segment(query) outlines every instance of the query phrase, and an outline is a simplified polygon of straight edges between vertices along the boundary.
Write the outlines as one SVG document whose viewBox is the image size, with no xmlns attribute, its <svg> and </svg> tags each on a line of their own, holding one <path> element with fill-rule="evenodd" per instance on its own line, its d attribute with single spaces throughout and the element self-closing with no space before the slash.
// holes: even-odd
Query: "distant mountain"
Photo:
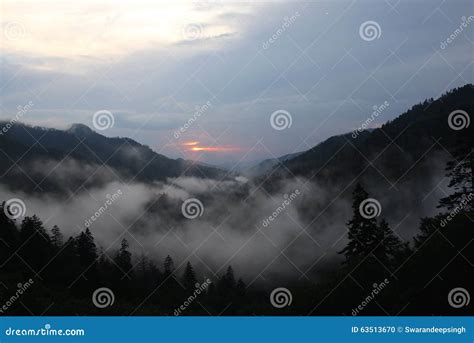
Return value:
<svg viewBox="0 0 474 343">
<path fill-rule="evenodd" d="M 295 153 L 287 154 L 277 158 L 267 159 L 264 160 L 255 164 L 255 163 L 241 170 L 243 174 L 250 177 L 264 174 L 268 172 L 278 165 L 282 164 L 304 153 L 305 152 L 299 152 Z"/>
<path fill-rule="evenodd" d="M 394 120 L 386 123 L 380 128 L 360 132 L 355 138 L 351 133 L 332 137 L 309 150 L 274 166 L 266 174 L 261 176 L 261 180 L 265 180 L 265 186 L 269 189 L 275 188 L 279 180 L 283 180 L 294 176 L 300 176 L 318 181 L 337 184 L 341 181 L 347 182 L 355 178 L 362 179 L 370 179 L 370 184 L 378 184 L 385 183 L 390 186 L 404 181 L 410 174 L 417 173 L 423 180 L 423 175 L 428 176 L 432 165 L 424 163 L 434 156 L 444 155 L 447 159 L 461 140 L 469 140 L 473 145 L 474 133 L 474 123 L 463 129 L 457 130 L 452 128 L 461 123 L 461 117 L 465 118 L 466 122 L 465 126 L 469 123 L 474 110 L 474 86 L 469 84 L 446 93 L 437 100 L 430 99 L 414 106 Z M 468 115 L 458 115 L 452 117 L 450 122 L 450 114 L 457 110 L 464 110 Z M 459 122 L 453 123 L 456 117 Z M 438 163 L 444 163 L 437 158 Z"/>
<path fill-rule="evenodd" d="M 279 163 L 286 161 L 297 156 L 303 152 L 301 152 L 288 154 L 277 158 L 262 159 L 254 160 L 247 161 L 247 160 L 235 162 L 235 161 L 226 162 L 221 164 L 213 165 L 208 165 L 234 172 L 239 173 L 248 177 L 256 177 L 265 173 Z"/>
<path fill-rule="evenodd" d="M 128 138 L 112 138 L 106 137 L 81 124 L 75 124 L 65 131 L 40 127 L 33 127 L 17 123 L 10 128 L 0 136 L 0 182 L 12 188 L 28 191 L 37 191 L 41 190 L 61 192 L 66 191 L 76 191 L 81 185 L 85 187 L 113 180 L 130 181 L 136 181 L 148 183 L 182 175 L 209 178 L 219 178 L 224 176 L 225 172 L 219 169 L 205 166 L 181 159 L 174 160 L 157 153 L 148 147 Z M 5 127 L 5 123 L 0 122 L 0 127 Z"/>
<path fill-rule="evenodd" d="M 448 92 L 437 100 L 430 99 L 414 106 L 404 114 L 376 129 L 363 131 L 355 137 L 350 133 L 332 137 L 307 151 L 283 156 L 277 159 L 267 159 L 253 166 L 247 166 L 244 173 L 269 190 L 278 189 L 280 181 L 297 176 L 321 182 L 327 185 L 344 185 L 355 179 L 370 180 L 371 184 L 392 186 L 404 181 L 408 176 L 413 180 L 426 181 L 434 163 L 444 166 L 445 160 L 461 140 L 474 140 L 474 123 L 461 130 L 453 129 L 449 122 L 449 116 L 453 111 L 462 110 L 468 114 L 466 119 L 470 121 L 469 115 L 474 113 L 474 89 L 472 85 L 466 85 Z M 0 132 L 0 183 L 14 189 L 29 191 L 70 192 L 116 180 L 127 182 L 134 181 L 150 183 L 184 175 L 206 178 L 224 178 L 228 172 L 210 165 L 179 159 L 171 159 L 155 152 L 148 147 L 128 138 L 108 138 L 81 124 L 74 124 L 66 131 L 15 124 L 5 132 Z M 0 128 L 7 124 L 0 122 Z"/>
</svg>

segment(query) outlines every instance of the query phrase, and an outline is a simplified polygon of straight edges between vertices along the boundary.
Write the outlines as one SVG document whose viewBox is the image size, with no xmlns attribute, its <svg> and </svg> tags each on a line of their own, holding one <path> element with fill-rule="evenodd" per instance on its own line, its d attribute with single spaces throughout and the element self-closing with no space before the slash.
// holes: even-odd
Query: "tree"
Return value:
<svg viewBox="0 0 474 343">
<path fill-rule="evenodd" d="M 50 239 L 45 229 L 44 229 L 42 221 L 35 215 L 31 217 L 25 217 L 22 223 L 20 234 L 23 241 L 33 238 L 31 237 L 37 235 L 39 236 L 49 243 L 50 243 Z"/>
<path fill-rule="evenodd" d="M 94 239 L 88 227 L 85 232 L 83 230 L 76 239 L 77 254 L 78 254 L 80 265 L 83 268 L 88 268 L 95 263 L 98 257 L 97 254 L 97 248 L 94 242 Z"/>
<path fill-rule="evenodd" d="M 160 282 L 160 289 L 162 296 L 166 299 L 165 303 L 169 305 L 182 301 L 182 298 L 184 295 L 182 291 L 182 286 L 178 282 L 175 277 L 174 272 L 174 263 L 172 258 L 168 255 L 165 259 L 164 264 L 164 273 L 162 282 Z"/>
<path fill-rule="evenodd" d="M 233 268 L 230 265 L 227 269 L 226 273 L 224 277 L 229 288 L 234 288 L 236 283 L 235 280 Z"/>
<path fill-rule="evenodd" d="M 188 262 L 184 271 L 183 276 L 182 283 L 183 281 L 184 286 L 187 290 L 191 290 L 194 289 L 197 282 L 196 275 L 194 270 L 190 262 Z"/>
<path fill-rule="evenodd" d="M 156 286 L 161 277 L 160 272 L 156 265 L 148 258 L 143 254 L 139 258 L 136 270 L 137 270 L 137 279 L 139 283 L 139 286 L 144 294 L 149 294 Z"/>
<path fill-rule="evenodd" d="M 5 215 L 4 209 L 5 203 L 0 206 L 0 266 L 2 270 L 16 270 L 17 261 L 17 257 L 13 255 L 14 252 L 17 248 L 19 241 L 19 233 L 15 225 L 15 222 Z"/>
<path fill-rule="evenodd" d="M 453 154 L 454 160 L 448 162 L 446 168 L 447 176 L 451 178 L 448 186 L 454 190 L 454 193 L 440 200 L 440 206 L 451 210 L 460 205 L 466 211 L 474 209 L 474 201 L 471 201 L 474 194 L 474 175 L 473 171 L 474 167 L 474 161 L 473 136 L 471 135 L 460 139 L 460 144 Z"/>
<path fill-rule="evenodd" d="M 341 251 L 346 257 L 345 264 L 353 265 L 357 265 L 363 260 L 368 259 L 368 263 L 382 263 L 384 268 L 391 266 L 394 261 L 408 252 L 408 243 L 403 243 L 396 235 L 383 218 L 379 225 L 375 218 L 367 218 L 362 215 L 363 210 L 360 210 L 360 205 L 362 201 L 368 198 L 368 194 L 363 188 L 361 184 L 357 184 L 353 194 L 353 218 L 348 222 L 349 231 L 348 236 L 350 241 L 345 248 Z"/>
<path fill-rule="evenodd" d="M 63 235 L 61 232 L 61 231 L 57 225 L 54 225 L 51 231 L 52 235 L 51 236 L 51 241 L 53 246 L 58 249 L 63 245 Z"/>
<path fill-rule="evenodd" d="M 235 289 L 236 283 L 233 269 L 230 265 L 227 269 L 225 274 L 221 277 L 219 281 L 218 288 L 219 292 L 222 296 L 227 297 L 233 296 Z"/>
<path fill-rule="evenodd" d="M 174 263 L 169 254 L 165 259 L 164 264 L 164 271 L 165 277 L 169 277 L 173 273 L 174 269 Z"/>
<path fill-rule="evenodd" d="M 246 286 L 242 279 L 240 277 L 239 279 L 236 286 L 236 291 L 237 295 L 241 297 L 245 296 L 246 290 Z"/>
<path fill-rule="evenodd" d="M 99 256 L 97 264 L 98 266 L 98 271 L 103 284 L 108 285 L 111 289 L 117 284 L 119 277 L 118 278 L 117 268 L 115 264 L 114 259 L 107 255 L 102 247 L 100 246 L 98 256 Z"/>
<path fill-rule="evenodd" d="M 389 224 L 383 218 L 378 226 L 377 235 L 377 241 L 381 243 L 375 248 L 374 254 L 385 266 L 392 265 L 395 261 L 400 259 L 408 255 L 409 249 L 408 242 L 403 242 L 393 231 L 389 226 Z"/>
<path fill-rule="evenodd" d="M 131 253 L 128 251 L 129 245 L 128 241 L 124 237 L 121 242 L 121 247 L 116 256 L 115 261 L 115 262 L 121 271 L 121 272 L 124 276 L 126 274 L 128 278 L 131 278 L 130 275 L 132 272 L 132 268 Z"/>
<path fill-rule="evenodd" d="M 115 283 L 115 288 L 119 290 L 120 295 L 125 297 L 129 296 L 133 293 L 134 283 L 133 281 L 134 277 L 132 261 L 132 255 L 129 251 L 129 243 L 124 237 L 121 242 L 121 246 L 114 259 L 115 271 L 114 275 Z"/>
<path fill-rule="evenodd" d="M 72 282 L 76 280 L 79 275 L 81 274 L 82 270 L 79 263 L 79 258 L 77 252 L 77 240 L 71 237 L 69 237 L 67 241 L 63 244 L 61 251 L 53 261 L 51 265 L 51 269 L 54 280 L 58 283 L 67 287 L 71 285 Z"/>
<path fill-rule="evenodd" d="M 40 272 L 49 262 L 51 257 L 52 249 L 50 238 L 45 229 L 41 220 L 35 215 L 31 217 L 25 217 L 22 223 L 20 232 L 21 248 L 19 253 L 23 260 L 27 263 L 28 267 L 32 269 L 36 272 Z"/>
<path fill-rule="evenodd" d="M 76 239 L 75 245 L 77 253 L 78 259 L 79 267 L 85 280 L 89 281 L 87 286 L 77 286 L 82 291 L 86 290 L 87 288 L 94 287 L 96 283 L 99 278 L 97 266 L 98 266 L 97 259 L 98 261 L 97 249 L 92 234 L 88 228 L 79 234 Z"/>
<path fill-rule="evenodd" d="M 376 236 L 377 228 L 377 223 L 375 218 L 368 219 L 363 217 L 360 210 L 360 205 L 364 200 L 368 198 L 368 194 L 364 189 L 360 183 L 358 183 L 353 193 L 353 202 L 352 206 L 353 212 L 353 217 L 347 224 L 349 229 L 348 236 L 349 241 L 346 247 L 338 253 L 345 255 L 346 259 L 344 263 L 347 264 L 356 264 L 370 253 L 375 246 L 378 237 Z"/>
</svg>

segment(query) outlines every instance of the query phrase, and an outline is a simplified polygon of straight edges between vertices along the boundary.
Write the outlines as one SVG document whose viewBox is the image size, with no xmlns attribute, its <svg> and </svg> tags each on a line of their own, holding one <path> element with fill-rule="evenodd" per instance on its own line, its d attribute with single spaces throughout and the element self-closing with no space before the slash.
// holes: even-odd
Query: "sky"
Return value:
<svg viewBox="0 0 474 343">
<path fill-rule="evenodd" d="M 394 118 L 425 98 L 437 97 L 448 90 L 474 81 L 473 53 L 474 33 L 474 4 L 471 0 L 271 1 L 141 1 L 65 0 L 61 1 L 1 0 L 0 119 L 15 119 L 29 124 L 64 129 L 75 123 L 82 123 L 105 135 L 130 137 L 169 157 L 192 159 L 214 164 L 227 164 L 271 158 L 308 149 L 331 136 L 356 130 L 372 116 L 371 128 Z M 93 119 L 105 115 L 109 122 L 105 127 Z"/>
</svg>

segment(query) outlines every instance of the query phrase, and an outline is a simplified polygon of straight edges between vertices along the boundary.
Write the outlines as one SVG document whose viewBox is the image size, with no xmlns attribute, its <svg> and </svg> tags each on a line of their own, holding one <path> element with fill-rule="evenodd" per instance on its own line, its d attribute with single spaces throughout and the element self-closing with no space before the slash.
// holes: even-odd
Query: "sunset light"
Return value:
<svg viewBox="0 0 474 343">
<path fill-rule="evenodd" d="M 202 147 L 196 146 L 191 148 L 192 151 L 197 151 L 216 152 L 224 152 L 236 151 L 240 150 L 236 147 Z"/>
</svg>

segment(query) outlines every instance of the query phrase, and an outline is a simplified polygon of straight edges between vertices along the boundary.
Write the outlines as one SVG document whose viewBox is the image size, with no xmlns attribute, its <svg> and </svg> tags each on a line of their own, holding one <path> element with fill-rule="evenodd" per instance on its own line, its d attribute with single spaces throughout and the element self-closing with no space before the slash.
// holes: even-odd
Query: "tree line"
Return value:
<svg viewBox="0 0 474 343">
<path fill-rule="evenodd" d="M 4 203 L 0 207 L 0 238 L 2 245 L 0 252 L 0 261 L 2 282 L 13 285 L 29 278 L 35 279 L 36 292 L 40 293 L 41 297 L 62 300 L 65 308 L 67 301 L 77 301 L 85 310 L 94 312 L 93 307 L 85 305 L 90 301 L 91 294 L 99 287 L 108 287 L 113 291 L 118 303 L 130 308 L 130 312 L 139 305 L 149 307 L 151 303 L 158 305 L 156 314 L 172 314 L 173 307 L 183 302 L 204 280 L 198 277 L 191 263 L 187 262 L 182 275 L 176 275 L 174 262 L 171 256 L 166 257 L 161 268 L 151 259 L 143 254 L 133 259 L 127 239 L 122 238 L 119 250 L 110 256 L 97 246 L 91 231 L 87 228 L 74 237 L 65 238 L 59 227 L 55 225 L 48 233 L 40 218 L 35 215 L 25 217 L 19 226 L 5 214 Z M 245 294 L 246 286 L 241 278 L 235 279 L 233 267 L 229 266 L 224 274 L 216 278 L 212 277 L 203 299 L 215 305 L 239 301 Z M 207 312 L 196 303 L 189 309 L 189 313 Z M 18 305 L 11 313 L 24 313 L 25 309 Z M 32 299 L 29 307 L 36 308 L 40 305 L 35 303 L 38 299 Z M 2 298 L 8 298 L 8 288 L 1 291 Z M 146 304 L 139 304 L 144 299 L 148 300 Z"/>
</svg>

